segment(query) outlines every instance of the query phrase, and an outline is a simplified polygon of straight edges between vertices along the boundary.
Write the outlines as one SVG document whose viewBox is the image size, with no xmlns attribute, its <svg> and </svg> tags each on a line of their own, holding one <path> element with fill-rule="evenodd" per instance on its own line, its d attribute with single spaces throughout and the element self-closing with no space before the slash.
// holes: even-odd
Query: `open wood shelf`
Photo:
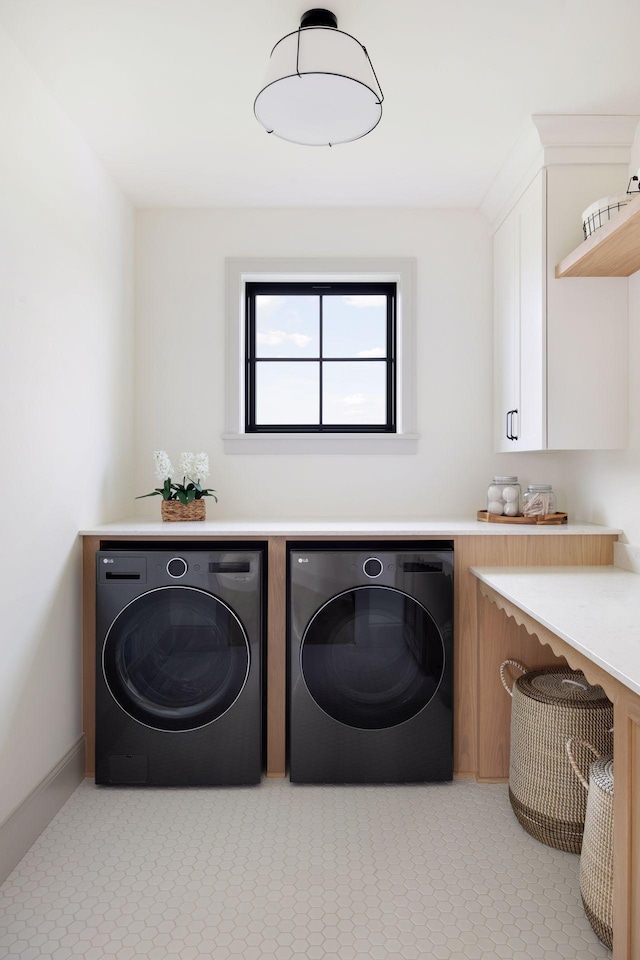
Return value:
<svg viewBox="0 0 640 960">
<path fill-rule="evenodd" d="M 608 223 L 599 229 L 566 257 L 556 267 L 555 278 L 572 277 L 627 277 L 640 269 L 640 197 L 635 197 Z"/>
</svg>

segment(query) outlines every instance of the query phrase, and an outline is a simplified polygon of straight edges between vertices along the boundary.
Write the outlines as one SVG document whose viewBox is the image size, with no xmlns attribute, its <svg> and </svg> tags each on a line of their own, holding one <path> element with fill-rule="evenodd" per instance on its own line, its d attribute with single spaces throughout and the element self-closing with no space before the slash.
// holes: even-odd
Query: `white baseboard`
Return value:
<svg viewBox="0 0 640 960">
<path fill-rule="evenodd" d="M 85 739 L 83 734 L 60 760 L 22 802 L 9 815 L 0 825 L 0 884 L 6 879 L 47 825 L 60 809 L 84 777 Z"/>
<path fill-rule="evenodd" d="M 640 548 L 632 544 L 618 542 L 614 542 L 614 565 L 633 572 L 640 573 Z"/>
</svg>

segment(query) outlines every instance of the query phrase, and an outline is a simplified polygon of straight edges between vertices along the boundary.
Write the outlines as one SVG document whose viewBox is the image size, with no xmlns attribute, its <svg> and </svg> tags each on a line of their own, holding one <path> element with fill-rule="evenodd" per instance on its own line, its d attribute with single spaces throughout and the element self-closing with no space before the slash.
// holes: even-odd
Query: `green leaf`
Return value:
<svg viewBox="0 0 640 960">
<path fill-rule="evenodd" d="M 188 490 L 187 495 L 187 502 L 190 503 L 194 501 L 196 494 L 195 490 L 193 488 Z"/>
<path fill-rule="evenodd" d="M 177 492 L 177 498 L 183 505 L 187 505 L 188 501 L 186 493 L 181 489 L 180 488 Z"/>
<path fill-rule="evenodd" d="M 154 491 L 153 492 L 135 497 L 135 499 L 139 499 L 147 497 L 156 496 L 161 494 L 163 492 L 162 491 L 158 489 Z"/>
</svg>

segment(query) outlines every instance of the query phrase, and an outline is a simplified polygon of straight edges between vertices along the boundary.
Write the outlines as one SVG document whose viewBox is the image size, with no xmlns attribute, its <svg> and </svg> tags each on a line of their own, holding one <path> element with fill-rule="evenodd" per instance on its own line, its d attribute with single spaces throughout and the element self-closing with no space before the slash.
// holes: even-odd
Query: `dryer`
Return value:
<svg viewBox="0 0 640 960">
<path fill-rule="evenodd" d="M 292 544 L 288 552 L 289 715 L 289 760 L 291 781 L 304 783 L 417 782 L 452 779 L 453 695 L 453 546 L 449 543 L 395 543 Z"/>
<path fill-rule="evenodd" d="M 96 784 L 195 785 L 250 784 L 261 780 L 263 749 L 262 653 L 264 629 L 264 551 L 254 545 L 215 546 L 191 543 L 180 546 L 147 544 L 99 551 L 96 558 Z"/>
</svg>

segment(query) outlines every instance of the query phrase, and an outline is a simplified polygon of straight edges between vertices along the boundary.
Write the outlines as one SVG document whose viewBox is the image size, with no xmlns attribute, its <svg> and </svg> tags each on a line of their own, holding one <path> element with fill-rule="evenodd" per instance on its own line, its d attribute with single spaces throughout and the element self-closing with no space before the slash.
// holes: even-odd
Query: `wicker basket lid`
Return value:
<svg viewBox="0 0 640 960">
<path fill-rule="evenodd" d="M 610 706 L 610 702 L 606 696 L 602 687 L 589 685 L 582 672 L 557 667 L 528 672 L 517 679 L 515 685 L 522 694 L 537 701 L 561 707 L 565 706 L 570 709 L 589 709 Z"/>
<path fill-rule="evenodd" d="M 590 765 L 590 771 L 589 778 L 590 784 L 594 784 L 609 795 L 613 796 L 614 788 L 613 759 L 609 759 L 597 760 Z"/>
</svg>

